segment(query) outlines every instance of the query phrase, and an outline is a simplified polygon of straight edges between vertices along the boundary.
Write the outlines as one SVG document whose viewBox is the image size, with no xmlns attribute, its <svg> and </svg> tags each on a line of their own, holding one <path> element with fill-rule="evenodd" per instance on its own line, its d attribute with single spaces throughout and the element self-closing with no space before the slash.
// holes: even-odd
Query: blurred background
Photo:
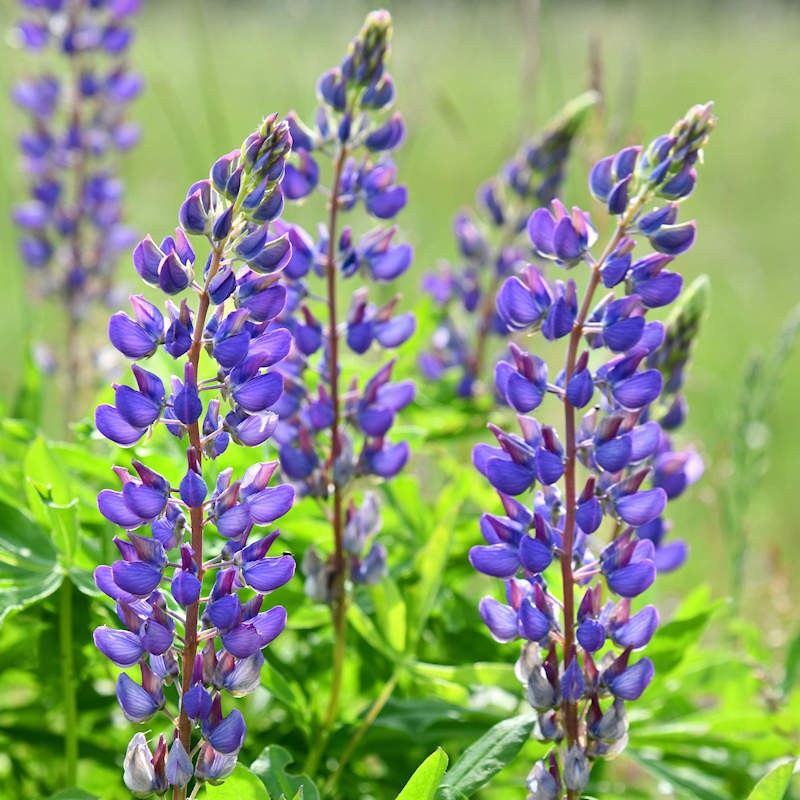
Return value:
<svg viewBox="0 0 800 800">
<path fill-rule="evenodd" d="M 421 275 L 441 258 L 455 258 L 450 219 L 459 208 L 473 202 L 474 190 L 566 101 L 594 83 L 603 91 L 602 116 L 585 128 L 569 171 L 565 201 L 590 206 L 583 175 L 591 162 L 628 142 L 647 141 L 665 130 L 694 103 L 714 99 L 719 120 L 696 191 L 683 214 L 699 219 L 697 243 L 680 264 L 687 281 L 704 272 L 712 279 L 712 308 L 696 347 L 687 390 L 691 409 L 684 437 L 699 443 L 707 465 L 706 479 L 674 507 L 675 531 L 690 540 L 695 557 L 671 580 L 674 591 L 710 580 L 716 593 L 730 589 L 726 567 L 730 541 L 721 521 L 719 501 L 731 478 L 730 456 L 749 356 L 773 352 L 783 320 L 800 298 L 800 281 L 795 250 L 800 179 L 800 4 L 792 2 L 492 2 L 409 2 L 387 3 L 395 19 L 392 68 L 409 135 L 396 160 L 412 199 L 401 220 L 402 233 L 415 244 L 415 265 L 403 279 L 407 299 L 416 298 Z M 363 2 L 203 2 L 145 2 L 131 59 L 146 79 L 146 88 L 130 115 L 143 125 L 143 142 L 122 161 L 131 224 L 159 239 L 175 224 L 176 210 L 189 184 L 207 171 L 209 162 L 241 140 L 267 112 L 313 114 L 312 88 L 319 74 L 337 59 L 371 5 Z M 765 593 L 789 615 L 800 590 L 794 578 L 800 524 L 793 501 L 800 462 L 797 399 L 800 389 L 800 354 L 794 352 L 785 364 L 783 380 L 770 395 L 769 430 L 760 425 L 748 431 L 750 447 L 767 448 L 766 474 L 743 524 L 753 537 L 747 564 L 745 613 L 771 627 L 774 620 L 761 618 Z M 0 49 L 0 73 L 7 109 L 0 117 L 0 135 L 6 143 L 0 163 L 0 247 L 5 305 L 0 321 L 4 356 L 0 364 L 0 391 L 10 398 L 20 380 L 25 330 L 54 342 L 59 310 L 30 306 L 9 220 L 11 201 L 24 185 L 12 144 L 24 119 L 7 99 L 10 83 L 29 68 L 28 56 L 7 47 Z M 1 5 L 0 27 L 7 32 L 17 17 L 13 2 Z M 774 645 L 779 646 L 788 630 L 782 621 L 774 625 Z M 124 263 L 119 279 L 134 285 L 130 263 Z"/>
<path fill-rule="evenodd" d="M 592 208 L 584 178 L 592 161 L 632 142 L 646 142 L 665 131 L 693 104 L 713 100 L 720 123 L 708 147 L 697 188 L 681 217 L 698 219 L 697 243 L 679 263 L 687 281 L 707 273 L 712 287 L 711 309 L 696 346 L 687 384 L 690 413 L 681 440 L 695 442 L 706 463 L 706 477 L 672 508 L 673 534 L 688 540 L 693 551 L 687 566 L 658 582 L 662 598 L 680 598 L 701 583 L 710 583 L 713 597 L 742 592 L 742 616 L 760 627 L 777 663 L 797 632 L 799 514 L 796 507 L 800 461 L 800 352 L 790 352 L 774 385 L 765 393 L 766 413 L 742 424 L 742 405 L 752 387 L 751 357 L 773 357 L 785 319 L 800 301 L 800 276 L 794 240 L 800 212 L 800 2 L 523 2 L 386 2 L 394 17 L 392 71 L 409 134 L 397 156 L 400 178 L 409 187 L 410 203 L 399 220 L 403 236 L 415 245 L 415 266 L 402 279 L 407 306 L 416 302 L 421 275 L 441 258 L 456 259 L 450 221 L 458 208 L 472 204 L 476 187 L 499 169 L 525 136 L 535 133 L 567 100 L 592 86 L 602 91 L 602 108 L 578 139 L 564 200 Z M 372 4 L 362 2 L 145 0 L 131 59 L 147 83 L 130 116 L 143 125 L 143 141 L 122 162 L 130 221 L 140 234 L 159 239 L 176 225 L 176 211 L 189 185 L 204 174 L 215 157 L 237 145 L 269 112 L 313 114 L 313 87 L 320 72 L 335 63 Z M 30 305 L 8 213 L 24 186 L 13 144 L 24 121 L 8 99 L 8 87 L 31 66 L 26 54 L 2 46 L 0 65 L 5 110 L 0 115 L 0 258 L 4 303 L 0 321 L 0 395 L 11 398 L 21 382 L 25 337 L 59 341 L 59 309 Z M 737 510 L 726 493 L 743 492 L 732 456 L 756 464 L 746 479 L 760 482 L 750 505 Z M 749 539 L 742 586 L 734 586 L 731 552 L 743 530 Z M 0 30 L 8 32 L 18 14 L 14 2 L 0 4 Z M 51 408 L 52 434 L 64 423 L 58 407 Z M 122 264 L 120 280 L 136 285 L 128 262 Z"/>
</svg>

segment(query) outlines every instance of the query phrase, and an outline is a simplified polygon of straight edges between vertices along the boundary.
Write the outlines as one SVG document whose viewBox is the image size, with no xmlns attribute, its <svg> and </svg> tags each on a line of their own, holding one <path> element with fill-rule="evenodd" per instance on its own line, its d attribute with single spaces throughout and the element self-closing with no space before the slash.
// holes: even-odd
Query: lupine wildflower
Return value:
<svg viewBox="0 0 800 800">
<path fill-rule="evenodd" d="M 295 497 L 292 486 L 268 486 L 278 464 L 255 462 L 240 476 L 224 468 L 209 487 L 203 464 L 222 455 L 232 443 L 253 448 L 270 438 L 279 420 L 274 410 L 283 392 L 283 378 L 273 366 L 288 354 L 292 341 L 287 329 L 269 327 L 284 305 L 287 293 L 278 278 L 293 254 L 285 234 L 274 236 L 283 204 L 280 182 L 291 143 L 288 123 L 272 115 L 239 148 L 219 159 L 211 168 L 210 178 L 192 184 L 179 211 L 180 228 L 157 244 L 148 235 L 133 252 L 134 267 L 143 281 L 176 299 L 166 301 L 166 313 L 140 295 L 131 296 L 132 316 L 120 311 L 108 323 L 111 343 L 131 361 L 135 386 L 115 385 L 114 403 L 98 406 L 95 418 L 100 433 L 123 446 L 134 445 L 160 425 L 187 446 L 184 466 L 168 477 L 133 459 L 133 471 L 115 466 L 121 490 L 103 489 L 97 498 L 101 514 L 128 533 L 114 539 L 121 559 L 94 572 L 97 586 L 115 601 L 121 629 L 103 626 L 95 631 L 95 645 L 119 667 L 133 669 L 119 676 L 116 693 L 126 718 L 138 724 L 165 710 L 172 727 L 155 742 L 153 753 L 141 732 L 134 736 L 125 759 L 125 783 L 135 796 L 144 797 L 174 787 L 174 798 L 185 798 L 190 782 L 220 782 L 233 770 L 247 727 L 237 708 L 223 714 L 222 693 L 238 697 L 252 692 L 259 684 L 264 648 L 282 632 L 288 615 L 282 605 L 264 608 L 264 597 L 290 580 L 296 567 L 291 555 L 268 555 L 279 532 L 258 533 L 289 511 Z M 176 373 L 166 380 L 138 364 L 162 349 L 176 361 Z M 207 239 L 210 252 L 198 255 L 188 237 Z M 204 540 L 210 534 L 218 545 L 212 557 Z"/>
<path fill-rule="evenodd" d="M 348 499 L 355 479 L 370 476 L 389 480 L 403 468 L 409 458 L 409 445 L 390 436 L 397 414 L 415 398 L 413 382 L 392 380 L 395 357 L 376 369 L 373 365 L 350 371 L 347 351 L 360 358 L 373 349 L 395 350 L 415 332 L 415 316 L 399 309 L 399 295 L 381 304 L 371 301 L 367 287 L 357 287 L 349 294 L 349 308 L 342 314 L 342 284 L 357 277 L 390 284 L 407 270 L 413 257 L 410 245 L 398 241 L 397 228 L 386 223 L 400 212 L 407 202 L 407 189 L 397 182 L 397 169 L 389 154 L 403 142 L 405 131 L 400 113 L 390 111 L 395 96 L 394 82 L 386 70 L 392 21 L 387 11 L 371 11 L 340 65 L 322 74 L 317 85 L 319 105 L 313 126 L 304 124 L 293 111 L 288 118 L 294 144 L 281 187 L 289 200 L 304 200 L 317 189 L 328 198 L 328 220 L 318 226 L 316 238 L 295 224 L 280 228 L 294 248 L 284 274 L 290 279 L 288 304 L 280 320 L 294 335 L 294 349 L 279 366 L 287 388 L 276 410 L 280 418 L 276 433 L 282 474 L 303 494 L 326 502 L 333 535 L 333 553 L 325 557 L 315 548 L 308 551 L 303 563 L 308 594 L 319 601 L 331 603 L 336 641 L 333 686 L 323 729 L 333 720 L 342 665 L 347 583 L 375 583 L 386 571 L 386 549 L 375 540 L 381 524 L 375 497 L 367 494 L 360 503 Z M 342 223 L 343 214 L 361 208 L 379 223 L 362 233 Z M 333 162 L 329 190 L 321 187 L 319 158 Z"/>
<path fill-rule="evenodd" d="M 369 215 L 380 220 L 392 219 L 406 204 L 406 188 L 396 183 L 396 169 L 388 154 L 404 139 L 404 125 L 398 112 L 386 117 L 394 98 L 394 83 L 385 68 L 392 22 L 387 11 L 371 12 L 340 66 L 322 74 L 317 87 L 320 103 L 314 127 L 306 127 L 294 113 L 288 115 L 294 143 L 282 185 L 287 198 L 300 201 L 319 188 L 318 157 L 327 155 L 334 162 L 328 224 L 320 224 L 316 241 L 296 224 L 281 228 L 295 247 L 285 272 L 290 279 L 288 304 L 279 322 L 293 333 L 295 343 L 289 356 L 280 366 L 287 389 L 277 409 L 280 419 L 276 432 L 282 472 L 304 494 L 333 501 L 336 550 L 332 564 L 314 566 L 307 579 L 315 587 L 310 594 L 331 600 L 333 587 L 313 573 L 324 568 L 340 574 L 346 553 L 354 558 L 349 574 L 354 581 L 381 572 L 386 551 L 374 543 L 362 563 L 362 550 L 381 525 L 375 497 L 368 494 L 358 510 L 352 501 L 346 510 L 343 502 L 353 478 L 372 475 L 390 479 L 402 469 L 409 456 L 407 443 L 393 443 L 388 437 L 397 413 L 413 400 L 414 388 L 411 382 L 392 382 L 393 357 L 360 386 L 358 374 L 348 380 L 342 368 L 345 348 L 360 357 L 374 347 L 396 349 L 412 335 L 415 325 L 413 314 L 397 310 L 399 296 L 380 306 L 371 303 L 366 286 L 353 290 L 348 311 L 341 320 L 338 303 L 341 282 L 357 275 L 388 284 L 409 269 L 412 255 L 410 245 L 396 242 L 396 227 L 379 225 L 359 236 L 341 222 L 341 214 L 362 205 Z M 315 310 L 315 297 L 322 295 L 323 307 Z M 315 289 L 314 278 L 320 278 L 324 287 Z M 308 564 L 317 564 L 313 553 Z M 372 565 L 364 573 L 363 562 Z"/>
<path fill-rule="evenodd" d="M 573 141 L 588 111 L 596 101 L 596 93 L 589 92 L 572 101 L 553 119 L 539 136 L 525 143 L 499 174 L 482 185 L 478 190 L 475 209 L 461 212 L 454 218 L 453 231 L 462 261 L 459 265 L 443 264 L 438 271 L 425 276 L 422 287 L 441 311 L 429 348 L 420 358 L 421 373 L 429 380 L 438 380 L 453 370 L 460 372 L 454 392 L 461 397 L 471 397 L 479 391 L 478 382 L 482 380 L 491 336 L 504 337 L 516 329 L 496 313 L 495 304 L 497 292 L 504 279 L 517 273 L 531 258 L 531 248 L 525 232 L 526 222 L 534 209 L 547 205 L 559 193 Z"/>
<path fill-rule="evenodd" d="M 694 242 L 695 222 L 678 223 L 679 203 L 691 193 L 696 179 L 695 166 L 715 122 L 710 105 L 693 107 L 670 131 L 646 148 L 631 147 L 600 161 L 591 172 L 590 189 L 616 220 L 615 232 L 598 257 L 591 252 L 596 236 L 588 213 L 554 201 L 551 209 L 537 209 L 530 217 L 527 231 L 539 255 L 570 271 L 582 263 L 589 267 L 589 281 L 580 301 L 575 280 L 549 281 L 531 264 L 505 282 L 498 295 L 497 313 L 512 329 L 538 331 L 549 340 L 567 339 L 564 367 L 550 373 L 544 361 L 512 345 L 510 361 L 497 365 L 497 390 L 519 415 L 520 434 L 490 426 L 499 446 L 477 445 L 473 463 L 500 495 L 505 513 L 483 515 L 480 528 L 487 544 L 473 548 L 469 557 L 477 570 L 505 580 L 505 603 L 486 596 L 480 603 L 480 614 L 498 641 L 524 640 L 516 671 L 539 718 L 538 735 L 556 746 L 547 758 L 535 766 L 528 779 L 529 799 L 578 798 L 586 786 L 592 760 L 617 754 L 627 745 L 625 702 L 639 698 L 654 675 L 652 661 L 633 655 L 647 645 L 658 623 L 658 610 L 648 605 L 634 612 L 632 601 L 652 585 L 658 570 L 675 567 L 685 555 L 685 547 L 665 545 L 662 515 L 668 500 L 679 495 L 703 468 L 695 452 L 673 453 L 664 430 L 683 417 L 674 411 L 690 336 L 697 326 L 697 304 L 690 302 L 666 324 L 646 321 L 647 311 L 671 304 L 681 291 L 682 278 L 666 268 Z M 562 432 L 527 415 L 543 404 L 546 394 L 554 395 L 565 410 Z M 654 252 L 640 256 L 635 248 L 645 238 Z M 601 284 L 613 290 L 596 303 L 595 294 Z M 538 485 L 531 507 L 521 500 Z M 560 577 L 562 593 L 551 589 Z"/>
<path fill-rule="evenodd" d="M 49 71 L 33 73 L 17 82 L 12 93 L 15 103 L 28 115 L 29 126 L 19 139 L 24 172 L 30 182 L 29 199 L 13 208 L 13 218 L 22 231 L 19 241 L 20 255 L 30 271 L 36 295 L 57 297 L 68 318 L 71 395 L 80 387 L 81 367 L 89 355 L 79 340 L 77 331 L 97 304 L 115 304 L 114 278 L 118 257 L 135 242 L 134 233 L 123 223 L 123 186 L 117 174 L 117 156 L 133 147 L 139 136 L 138 126 L 127 120 L 128 105 L 142 90 L 142 79 L 130 69 L 127 52 L 134 36 L 130 21 L 139 8 L 137 0 L 121 2 L 77 0 L 54 0 L 50 2 L 21 2 L 25 12 L 17 27 L 18 41 L 25 50 L 38 54 L 51 51 L 64 66 L 63 75 Z"/>
</svg>

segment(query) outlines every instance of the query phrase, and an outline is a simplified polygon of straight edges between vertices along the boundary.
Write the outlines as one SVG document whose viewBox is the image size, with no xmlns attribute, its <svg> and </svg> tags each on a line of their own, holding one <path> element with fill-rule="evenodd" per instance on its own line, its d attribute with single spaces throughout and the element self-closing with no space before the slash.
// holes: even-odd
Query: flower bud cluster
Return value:
<svg viewBox="0 0 800 800">
<path fill-rule="evenodd" d="M 37 294 L 56 297 L 63 303 L 73 327 L 83 321 L 94 304 L 113 302 L 113 279 L 118 256 L 135 241 L 133 232 L 123 224 L 123 186 L 116 173 L 116 156 L 134 146 L 140 136 L 138 127 L 127 120 L 127 106 L 142 90 L 142 79 L 128 68 L 128 50 L 134 36 L 129 20 L 138 10 L 138 0 L 115 2 L 108 0 L 51 0 L 47 2 L 21 2 L 25 10 L 16 30 L 21 47 L 44 57 L 49 50 L 68 66 L 66 77 L 46 70 L 20 80 L 12 90 L 13 99 L 29 118 L 29 127 L 19 138 L 24 170 L 30 181 L 30 198 L 14 208 L 13 219 L 23 232 L 18 243 L 22 259 L 34 275 Z"/>
<path fill-rule="evenodd" d="M 115 466 L 121 489 L 100 491 L 98 510 L 127 534 L 114 540 L 121 558 L 95 571 L 96 585 L 114 601 L 121 629 L 103 626 L 95 631 L 95 645 L 117 665 L 134 672 L 120 674 L 116 695 L 127 719 L 141 724 L 163 710 L 173 726 L 151 752 L 141 733 L 133 737 L 125 761 L 125 783 L 138 798 L 174 787 L 185 796 L 189 782 L 219 782 L 232 771 L 245 736 L 245 721 L 237 709 L 223 715 L 222 693 L 238 697 L 256 690 L 264 658 L 261 651 L 285 629 L 287 612 L 280 604 L 264 610 L 264 597 L 287 582 L 296 571 L 291 555 L 267 555 L 280 532 L 258 533 L 284 515 L 294 503 L 294 488 L 268 485 L 279 464 L 256 462 L 237 478 L 230 467 L 219 471 L 211 488 L 204 475 L 204 461 L 218 459 L 232 443 L 254 447 L 270 438 L 279 420 L 273 409 L 282 396 L 283 378 L 274 366 L 290 353 L 291 335 L 273 322 L 283 309 L 287 291 L 278 281 L 293 252 L 288 237 L 274 229 L 283 204 L 280 182 L 291 143 L 288 124 L 272 115 L 235 151 L 220 158 L 211 168 L 210 178 L 192 184 L 179 211 L 180 228 L 157 244 L 149 235 L 133 251 L 134 268 L 145 283 L 167 294 L 166 313 L 140 295 L 131 297 L 132 317 L 120 311 L 111 317 L 108 334 L 113 345 L 131 361 L 135 386 L 115 385 L 114 403 L 99 405 L 94 416 L 99 432 L 116 443 L 131 447 L 160 424 L 186 445 L 185 466 L 170 478 L 133 459 L 133 471 Z M 161 349 L 180 365 L 167 381 L 138 364 Z M 208 259 L 198 259 L 189 236 L 207 240 Z M 214 556 L 209 555 L 205 536 L 217 544 Z"/>
<path fill-rule="evenodd" d="M 414 315 L 398 311 L 399 295 L 380 305 L 370 301 L 367 287 L 353 289 L 344 319 L 339 321 L 338 284 L 357 275 L 385 284 L 401 276 L 411 265 L 412 251 L 408 244 L 395 242 L 397 227 L 382 224 L 358 236 L 349 225 L 341 225 L 341 216 L 360 207 L 380 221 L 393 219 L 407 203 L 407 188 L 396 183 L 396 168 L 388 154 L 402 143 L 405 128 L 399 112 L 386 117 L 394 99 L 394 83 L 385 69 L 392 23 L 387 11 L 371 12 L 340 66 L 323 74 L 318 83 L 319 106 L 313 126 L 307 126 L 293 113 L 288 117 L 293 143 L 282 184 L 287 200 L 303 200 L 319 187 L 318 157 L 328 157 L 334 163 L 327 224 L 320 224 L 316 239 L 296 224 L 281 227 L 294 249 L 284 273 L 289 279 L 289 297 L 280 323 L 293 333 L 294 344 L 288 358 L 279 365 L 287 389 L 275 409 L 280 419 L 275 434 L 283 474 L 304 494 L 325 499 L 334 497 L 335 516 L 343 516 L 342 496 L 354 479 L 368 475 L 389 480 L 403 468 L 410 454 L 407 442 L 394 442 L 388 437 L 397 414 L 414 399 L 414 384 L 409 381 L 391 381 L 395 358 L 382 365 L 362 384 L 356 375 L 348 379 L 342 365 L 344 348 L 361 357 L 375 347 L 388 351 L 403 345 L 415 331 Z M 348 571 L 352 580 L 371 582 L 384 570 L 385 550 L 376 544 L 366 555 L 354 549 L 357 542 L 363 547 L 365 536 L 354 536 L 345 549 L 354 561 Z M 342 567 L 344 552 L 339 534 L 337 564 L 325 563 L 315 551 L 306 556 L 307 587 L 312 596 L 323 599 L 329 596 L 329 581 L 323 576 Z M 360 511 L 351 508 L 346 517 L 334 522 L 343 531 L 353 525 L 374 534 L 374 523 L 361 520 L 362 515 L 372 518 L 373 499 L 366 498 Z"/>
<path fill-rule="evenodd" d="M 540 135 L 524 144 L 496 177 L 490 179 L 478 189 L 476 210 L 461 211 L 454 219 L 453 229 L 458 249 L 463 261 L 456 265 L 445 263 L 424 277 L 421 289 L 431 296 L 440 313 L 430 346 L 420 357 L 420 367 L 427 380 L 441 380 L 448 372 L 458 371 L 460 376 L 454 392 L 461 397 L 471 397 L 476 393 L 485 365 L 487 339 L 491 336 L 505 337 L 512 331 L 494 309 L 498 289 L 504 279 L 517 273 L 531 258 L 530 244 L 525 235 L 525 227 L 532 210 L 546 205 L 556 197 L 563 182 L 572 143 L 587 113 L 596 101 L 596 93 L 590 92 L 571 101 L 548 125 Z"/>
<path fill-rule="evenodd" d="M 547 280 L 532 264 L 506 280 L 498 295 L 497 313 L 511 330 L 540 331 L 546 340 L 568 340 L 564 367 L 551 376 L 546 361 L 511 344 L 511 359 L 496 365 L 496 389 L 518 414 L 520 434 L 489 426 L 499 445 L 478 444 L 473 452 L 473 463 L 499 493 L 505 513 L 483 515 L 480 528 L 487 544 L 471 548 L 470 561 L 477 570 L 505 581 L 505 603 L 488 596 L 480 601 L 480 613 L 497 641 L 524 640 L 517 673 L 539 718 L 538 735 L 561 749 L 534 767 L 528 782 L 530 800 L 578 795 L 586 786 L 592 760 L 617 755 L 628 741 L 625 702 L 638 699 L 653 677 L 653 663 L 646 657 L 633 661 L 633 654 L 648 645 L 660 618 L 654 605 L 634 611 L 632 601 L 652 585 L 658 571 L 677 567 L 687 555 L 684 543 L 665 543 L 664 507 L 702 473 L 702 463 L 695 451 L 673 452 L 666 430 L 683 420 L 675 411 L 691 338 L 696 332 L 701 310 L 697 289 L 666 323 L 646 320 L 647 311 L 672 304 L 682 289 L 681 275 L 664 269 L 694 241 L 695 222 L 677 223 L 678 206 L 695 185 L 694 165 L 715 123 L 710 105 L 693 107 L 667 137 L 661 137 L 647 148 L 627 148 L 593 168 L 589 186 L 616 219 L 616 233 L 597 259 L 591 251 L 597 237 L 588 213 L 553 200 L 552 210 L 538 209 L 530 217 L 527 231 L 538 254 L 565 269 L 587 264 L 590 282 L 580 302 L 576 281 Z M 565 410 L 562 433 L 530 416 L 550 393 Z M 638 239 L 647 239 L 653 253 L 637 255 Z M 593 296 L 601 284 L 611 291 L 596 304 Z M 537 488 L 531 506 L 520 499 Z M 561 579 L 561 596 L 550 587 Z M 668 200 L 666 206 L 652 207 L 660 197 Z M 608 532 L 605 545 L 597 538 Z"/>
</svg>

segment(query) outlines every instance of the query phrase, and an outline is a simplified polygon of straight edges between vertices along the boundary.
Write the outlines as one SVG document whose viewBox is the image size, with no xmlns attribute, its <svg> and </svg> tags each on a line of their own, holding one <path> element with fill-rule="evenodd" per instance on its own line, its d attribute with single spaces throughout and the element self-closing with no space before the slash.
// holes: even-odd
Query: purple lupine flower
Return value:
<svg viewBox="0 0 800 800">
<path fill-rule="evenodd" d="M 143 723 L 163 708 L 175 722 L 168 754 L 164 735 L 152 756 L 141 733 L 134 737 L 125 760 L 125 783 L 137 797 L 164 793 L 170 785 L 184 791 L 191 782 L 222 781 L 233 769 L 247 729 L 239 709 L 222 715 L 222 692 L 238 697 L 256 690 L 264 659 L 261 651 L 285 629 L 287 612 L 280 604 L 261 610 L 265 596 L 291 580 L 296 566 L 291 555 L 268 555 L 279 532 L 258 533 L 288 512 L 295 498 L 292 486 L 268 486 L 278 464 L 257 462 L 236 480 L 231 469 L 223 470 L 211 488 L 204 477 L 204 463 L 221 455 L 232 441 L 246 446 L 260 444 L 274 432 L 279 417 L 271 409 L 281 398 L 285 382 L 275 365 L 288 355 L 292 340 L 286 329 L 270 327 L 286 299 L 286 290 L 275 284 L 292 248 L 288 244 L 280 256 L 271 224 L 283 205 L 279 182 L 291 144 L 289 125 L 272 115 L 246 139 L 241 149 L 225 155 L 212 166 L 211 178 L 192 185 L 178 215 L 183 226 L 157 244 L 148 235 L 133 251 L 134 268 L 145 282 L 181 302 L 166 301 L 166 314 L 141 296 L 132 296 L 133 318 L 120 311 L 111 318 L 108 337 L 121 353 L 136 363 L 162 349 L 178 363 L 168 381 L 134 362 L 131 369 L 137 386 L 115 385 L 114 403 L 98 406 L 95 417 L 98 432 L 122 446 L 134 445 L 161 425 L 187 445 L 185 464 L 168 477 L 133 459 L 135 474 L 115 466 L 122 489 L 101 491 L 97 500 L 100 513 L 127 533 L 114 539 L 121 559 L 95 570 L 96 585 L 114 600 L 122 629 L 100 626 L 94 636 L 97 648 L 119 667 L 139 667 L 141 680 L 122 673 L 117 684 L 117 697 L 127 719 Z M 204 534 L 214 528 L 226 541 L 214 557 L 204 549 Z M 197 259 L 189 236 L 206 238 L 210 249 L 208 259 Z M 240 292 L 249 302 L 237 303 Z"/>
<path fill-rule="evenodd" d="M 138 10 L 138 3 L 88 2 L 84 0 L 67 0 L 57 3 L 20 2 L 24 9 L 17 31 L 19 46 L 40 56 L 51 50 L 63 64 L 63 74 L 39 72 L 18 81 L 11 92 L 15 103 L 28 116 L 29 130 L 19 138 L 23 169 L 29 183 L 29 199 L 15 207 L 12 217 L 21 230 L 19 252 L 30 273 L 35 296 L 58 298 L 69 320 L 69 403 L 75 403 L 87 376 L 79 374 L 94 354 L 80 335 L 80 329 L 98 305 L 115 304 L 114 283 L 117 260 L 134 243 L 134 233 L 123 223 L 123 186 L 115 169 L 119 156 L 131 148 L 138 140 L 138 127 L 127 120 L 127 106 L 141 91 L 143 80 L 129 69 L 128 49 L 134 37 L 130 19 Z"/>
<path fill-rule="evenodd" d="M 343 614 L 346 577 L 355 583 L 376 583 L 386 572 L 386 549 L 374 540 L 381 525 L 374 495 L 366 494 L 359 503 L 348 496 L 353 479 L 367 475 L 389 480 L 401 470 L 410 456 L 407 443 L 393 439 L 391 431 L 401 411 L 415 399 L 413 382 L 391 380 L 396 358 L 368 373 L 356 368 L 361 357 L 374 350 L 397 350 L 415 333 L 415 315 L 401 310 L 399 295 L 375 304 L 366 285 L 350 291 L 347 314 L 340 318 L 341 291 L 347 281 L 357 278 L 388 284 L 407 272 L 412 260 L 411 246 L 398 240 L 397 226 L 388 224 L 407 203 L 407 189 L 398 182 L 398 171 L 390 155 L 405 139 L 401 114 L 390 111 L 395 88 L 385 68 L 392 20 L 384 10 L 371 13 L 339 66 L 321 75 L 317 88 L 320 104 L 313 125 L 306 125 L 293 111 L 288 118 L 294 142 L 281 186 L 288 200 L 307 199 L 317 188 L 323 168 L 318 159 L 329 158 L 333 163 L 327 222 L 319 224 L 316 237 L 296 225 L 283 224 L 277 231 L 292 243 L 292 257 L 285 267 L 288 295 L 286 307 L 272 329 L 282 326 L 293 333 L 293 348 L 278 366 L 286 391 L 274 407 L 280 421 L 275 432 L 283 476 L 300 492 L 328 503 L 336 550 L 328 557 L 310 548 L 303 561 L 307 593 L 316 600 L 331 603 L 335 614 Z M 374 221 L 362 231 L 343 223 L 343 215 L 360 210 Z"/>
<path fill-rule="evenodd" d="M 527 228 L 537 254 L 568 270 L 586 263 L 591 276 L 579 311 L 576 283 L 549 280 L 532 264 L 507 279 L 497 296 L 497 313 L 510 330 L 539 330 L 548 341 L 568 337 L 565 365 L 553 378 L 546 362 L 511 343 L 511 359 L 497 364 L 497 393 L 519 413 L 520 435 L 489 425 L 499 445 L 478 444 L 473 451 L 473 464 L 498 492 L 507 514 L 481 516 L 481 533 L 488 544 L 472 547 L 470 560 L 477 571 L 505 580 L 505 602 L 484 596 L 478 609 L 493 638 L 502 642 L 524 640 L 516 671 L 539 718 L 539 737 L 555 744 L 547 759 L 538 762 L 528 776 L 530 798 L 560 800 L 564 788 L 575 797 L 585 790 L 593 759 L 616 756 L 627 744 L 628 728 L 624 703 L 639 698 L 655 674 L 651 660 L 633 655 L 648 644 L 660 620 L 652 604 L 632 612 L 632 602 L 652 585 L 658 572 L 676 568 L 686 556 L 685 543 L 663 541 L 668 526 L 662 516 L 669 501 L 679 496 L 702 474 L 702 462 L 694 449 L 676 450 L 668 433 L 681 423 L 686 408 L 680 394 L 690 346 L 702 315 L 704 284 L 695 287 L 665 323 L 645 321 L 648 310 L 672 304 L 682 289 L 681 275 L 663 269 L 693 243 L 695 225 L 678 222 L 679 203 L 694 189 L 696 160 L 715 123 L 710 104 L 693 108 L 670 131 L 647 148 L 631 147 L 597 163 L 590 176 L 590 189 L 616 219 L 616 232 L 597 261 L 592 251 L 595 235 L 588 213 L 553 200 L 552 211 L 542 208 L 532 213 Z M 525 415 L 544 404 L 550 393 L 564 409 L 566 442 L 562 446 L 554 428 Z M 593 295 L 601 283 L 616 291 L 592 307 Z M 654 252 L 635 257 L 636 237 L 646 239 Z M 463 236 L 470 250 L 479 247 L 471 230 Z M 555 591 L 556 575 L 565 579 L 560 599 Z M 544 573 L 557 560 L 562 568 L 545 579 Z M 523 497 L 538 487 L 531 507 Z M 595 404 L 577 420 L 576 414 L 594 399 Z M 610 531 L 610 541 L 601 542 L 603 527 Z M 653 207 L 660 197 L 668 200 L 667 206 Z"/>
<path fill-rule="evenodd" d="M 555 199 L 563 180 L 572 142 L 588 112 L 596 101 L 595 93 L 588 93 L 570 102 L 539 136 L 525 143 L 499 174 L 482 185 L 477 192 L 475 211 L 460 211 L 454 219 L 453 232 L 462 263 L 454 266 L 444 263 L 437 272 L 424 275 L 422 290 L 430 295 L 438 312 L 438 322 L 429 347 L 420 357 L 420 366 L 427 380 L 437 381 L 453 370 L 461 373 L 454 392 L 461 397 L 470 397 L 479 391 L 487 360 L 490 337 L 503 336 L 529 326 L 551 307 L 551 297 L 530 300 L 517 283 L 507 282 L 499 287 L 506 277 L 519 273 L 531 256 L 531 245 L 525 234 L 527 220 L 534 209 L 542 208 Z M 510 313 L 504 315 L 497 314 L 502 303 Z M 499 388 L 500 398 L 506 401 L 505 388 Z M 515 309 L 520 294 L 522 306 Z"/>
</svg>

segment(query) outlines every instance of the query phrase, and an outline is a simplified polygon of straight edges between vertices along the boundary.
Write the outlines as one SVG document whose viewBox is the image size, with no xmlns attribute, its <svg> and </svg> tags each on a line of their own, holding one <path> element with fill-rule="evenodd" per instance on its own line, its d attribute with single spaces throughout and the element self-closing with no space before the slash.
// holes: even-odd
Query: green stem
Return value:
<svg viewBox="0 0 800 800">
<path fill-rule="evenodd" d="M 323 794 L 328 795 L 333 789 L 342 770 L 349 760 L 359 743 L 392 695 L 398 681 L 399 673 L 395 671 L 379 695 L 375 700 L 366 715 L 361 725 L 353 736 L 339 760 L 337 767 L 324 786 Z"/>
<path fill-rule="evenodd" d="M 61 584 L 59 610 L 59 626 L 61 657 L 62 687 L 64 710 L 65 783 L 68 788 L 77 784 L 77 766 L 78 760 L 77 699 L 73 655 L 73 638 L 72 634 L 73 620 L 72 583 L 67 575 Z"/>
</svg>

